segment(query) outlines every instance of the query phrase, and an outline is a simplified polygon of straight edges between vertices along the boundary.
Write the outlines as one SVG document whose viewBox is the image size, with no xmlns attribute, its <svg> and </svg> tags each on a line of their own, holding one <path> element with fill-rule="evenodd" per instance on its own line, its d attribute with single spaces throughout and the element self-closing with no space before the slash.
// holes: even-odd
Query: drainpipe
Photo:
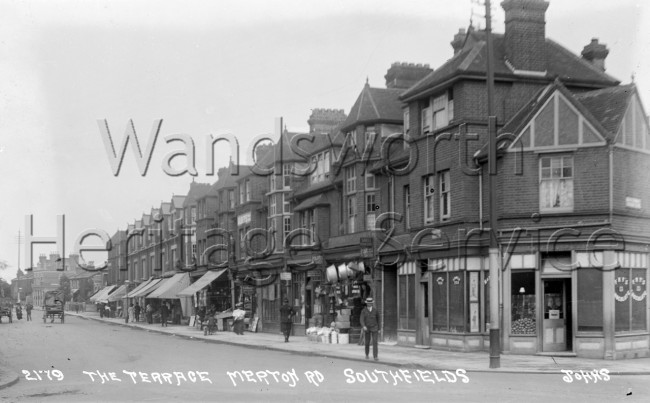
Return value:
<svg viewBox="0 0 650 403">
<path fill-rule="evenodd" d="M 482 168 L 478 170 L 479 174 L 478 173 L 479 180 L 479 229 L 483 231 L 483 183 L 482 185 L 483 177 L 483 170 Z"/>
<path fill-rule="evenodd" d="M 613 157 L 614 147 L 611 143 L 608 145 L 609 169 L 609 224 L 612 225 L 613 219 L 613 190 L 614 192 L 613 185 L 614 175 L 613 162 L 614 158 Z"/>
</svg>

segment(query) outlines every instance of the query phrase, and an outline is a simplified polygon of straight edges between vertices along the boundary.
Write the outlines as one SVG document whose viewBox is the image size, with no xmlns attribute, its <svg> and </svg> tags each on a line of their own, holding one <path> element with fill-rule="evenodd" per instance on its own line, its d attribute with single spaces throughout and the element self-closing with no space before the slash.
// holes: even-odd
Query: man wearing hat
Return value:
<svg viewBox="0 0 650 403">
<path fill-rule="evenodd" d="M 236 304 L 236 308 L 233 312 L 233 319 L 234 321 L 233 326 L 233 332 L 239 335 L 244 335 L 244 325 L 245 311 L 242 309 L 244 304 L 240 302 Z"/>
<path fill-rule="evenodd" d="M 281 321 L 281 330 L 285 337 L 285 342 L 289 342 L 289 337 L 291 333 L 292 323 L 292 319 L 295 314 L 294 310 L 289 304 L 289 300 L 284 297 L 283 304 L 280 309 Z"/>
<path fill-rule="evenodd" d="M 366 306 L 362 311 L 360 317 L 360 322 L 365 334 L 365 351 L 366 359 L 369 359 L 369 350 L 370 340 L 372 336 L 373 348 L 373 357 L 376 362 L 378 359 L 378 333 L 380 326 L 380 316 L 378 310 L 374 308 L 373 298 L 366 298 Z"/>
</svg>

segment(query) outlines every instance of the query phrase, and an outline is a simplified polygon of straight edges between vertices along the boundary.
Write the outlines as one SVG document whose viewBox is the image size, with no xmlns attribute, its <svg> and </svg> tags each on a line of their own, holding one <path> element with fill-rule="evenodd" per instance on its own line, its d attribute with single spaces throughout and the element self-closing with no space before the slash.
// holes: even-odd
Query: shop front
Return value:
<svg viewBox="0 0 650 403">
<path fill-rule="evenodd" d="M 564 354 L 590 358 L 613 359 L 645 357 L 650 356 L 648 325 L 648 302 L 646 285 L 648 280 L 648 262 L 647 253 L 606 251 L 591 252 L 583 251 L 574 251 L 551 254 L 515 254 L 510 257 L 504 273 L 504 326 L 504 350 L 517 354 Z"/>
<path fill-rule="evenodd" d="M 384 269 L 384 277 L 391 278 L 396 271 L 395 285 L 396 290 L 397 310 L 396 314 L 397 340 L 398 344 L 461 351 L 476 351 L 486 349 L 487 332 L 489 320 L 488 311 L 489 297 L 487 293 L 489 278 L 487 271 L 487 258 L 480 256 L 454 257 L 409 261 L 398 264 L 395 271 Z"/>
</svg>

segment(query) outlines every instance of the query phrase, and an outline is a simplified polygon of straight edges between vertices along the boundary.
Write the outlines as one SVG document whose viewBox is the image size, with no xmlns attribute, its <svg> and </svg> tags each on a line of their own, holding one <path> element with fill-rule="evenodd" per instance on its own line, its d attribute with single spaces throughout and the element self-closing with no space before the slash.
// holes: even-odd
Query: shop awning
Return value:
<svg viewBox="0 0 650 403">
<path fill-rule="evenodd" d="M 298 211 L 305 210 L 315 207 L 322 206 L 326 206 L 331 205 L 324 194 L 318 194 L 320 195 L 313 196 L 306 199 L 297 205 L 294 209 L 294 211 Z"/>
<path fill-rule="evenodd" d="M 110 285 L 105 287 L 97 293 L 90 298 L 91 301 L 96 302 L 100 302 L 105 301 L 108 295 L 115 287 L 114 285 Z"/>
<path fill-rule="evenodd" d="M 126 294 L 123 298 L 131 298 L 137 293 L 152 282 L 153 281 L 154 281 L 153 277 L 140 284 L 130 292 Z"/>
<path fill-rule="evenodd" d="M 177 293 L 181 290 L 186 289 L 189 285 L 190 279 L 188 273 L 178 273 L 172 277 L 165 280 L 157 289 L 147 296 L 147 298 L 168 299 L 173 299 L 178 298 Z"/>
<path fill-rule="evenodd" d="M 198 292 L 209 285 L 213 281 L 220 277 L 220 276 L 226 272 L 226 269 L 221 269 L 223 270 L 208 271 L 200 278 L 195 282 L 188 287 L 177 293 L 177 296 L 191 296 Z"/>
<path fill-rule="evenodd" d="M 133 292 L 129 294 L 129 298 L 142 297 L 146 296 L 149 293 L 156 289 L 157 285 L 159 285 L 162 281 L 162 279 L 154 279 L 144 287 L 139 290 L 138 292 L 134 293 Z"/>
<path fill-rule="evenodd" d="M 118 300 L 122 298 L 126 294 L 127 290 L 127 286 L 126 284 L 121 286 L 115 291 L 110 294 L 107 299 L 109 302 L 113 302 Z"/>
</svg>

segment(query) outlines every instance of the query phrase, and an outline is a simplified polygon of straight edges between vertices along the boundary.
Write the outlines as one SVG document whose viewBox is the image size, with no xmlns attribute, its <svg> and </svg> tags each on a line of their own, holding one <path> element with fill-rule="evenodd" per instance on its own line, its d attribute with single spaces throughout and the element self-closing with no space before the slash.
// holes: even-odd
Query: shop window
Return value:
<svg viewBox="0 0 650 403">
<path fill-rule="evenodd" d="M 580 268 L 577 272 L 577 287 L 578 331 L 603 331 L 603 284 L 602 271 L 594 268 Z"/>
<path fill-rule="evenodd" d="M 433 275 L 432 290 L 432 331 L 448 331 L 447 314 L 447 301 L 448 297 L 447 284 L 447 273 L 441 273 Z"/>
<path fill-rule="evenodd" d="M 415 323 L 416 321 L 415 314 L 415 274 L 409 275 L 401 275 L 398 277 L 399 287 L 399 329 L 416 329 Z"/>
<path fill-rule="evenodd" d="M 434 275 L 432 288 L 433 290 L 433 310 L 432 314 L 433 330 L 437 331 L 466 332 L 465 315 L 465 272 L 456 271 L 454 272 L 442 273 Z"/>
<path fill-rule="evenodd" d="M 293 318 L 293 323 L 300 324 L 304 324 L 304 321 L 301 310 L 301 306 L 303 305 L 304 298 L 305 273 L 292 273 L 292 300 L 291 297 L 289 303 L 293 306 L 296 313 Z"/>
<path fill-rule="evenodd" d="M 513 272 L 511 278 L 511 302 L 512 306 L 511 313 L 512 313 L 511 334 L 515 335 L 524 334 L 536 335 L 536 317 L 535 294 L 535 271 L 522 271 L 520 272 Z"/>
<path fill-rule="evenodd" d="M 647 327 L 646 315 L 647 309 L 647 291 L 646 284 L 647 274 L 646 269 L 638 269 L 620 268 L 615 271 L 615 329 L 617 332 L 634 331 L 645 331 Z"/>
<path fill-rule="evenodd" d="M 464 292 L 465 284 L 465 272 L 459 272 L 452 272 L 448 273 L 449 295 L 449 330 L 453 332 L 465 332 L 465 296 Z"/>
</svg>

